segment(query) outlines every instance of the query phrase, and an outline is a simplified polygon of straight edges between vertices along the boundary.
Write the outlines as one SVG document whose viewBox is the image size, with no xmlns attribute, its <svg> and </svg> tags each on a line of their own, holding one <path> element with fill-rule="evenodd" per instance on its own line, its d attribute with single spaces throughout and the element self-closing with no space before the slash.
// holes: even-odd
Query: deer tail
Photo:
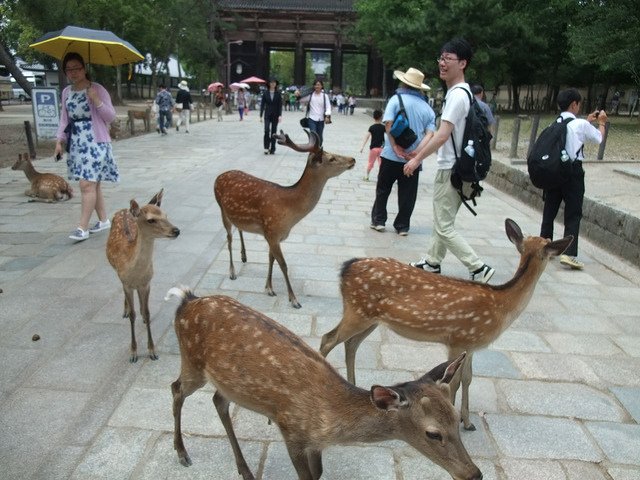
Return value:
<svg viewBox="0 0 640 480">
<path fill-rule="evenodd" d="M 180 286 L 178 287 L 174 287 L 170 288 L 164 298 L 165 301 L 169 301 L 172 296 L 182 299 L 181 305 L 197 297 L 193 293 L 190 287 L 186 286 Z"/>
</svg>

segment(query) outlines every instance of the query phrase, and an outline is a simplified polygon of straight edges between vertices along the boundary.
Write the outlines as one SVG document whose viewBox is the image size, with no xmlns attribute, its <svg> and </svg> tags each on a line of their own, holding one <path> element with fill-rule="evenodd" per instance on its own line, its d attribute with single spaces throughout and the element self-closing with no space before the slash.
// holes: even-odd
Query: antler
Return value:
<svg viewBox="0 0 640 480">
<path fill-rule="evenodd" d="M 318 134 L 312 131 L 305 130 L 309 138 L 309 143 L 303 145 L 299 145 L 293 142 L 287 134 L 285 134 L 283 130 L 280 130 L 280 134 L 274 134 L 273 138 L 277 140 L 278 144 L 282 145 L 287 146 L 292 149 L 299 152 L 310 152 L 314 153 L 320 151 L 319 145 L 319 139 Z"/>
</svg>

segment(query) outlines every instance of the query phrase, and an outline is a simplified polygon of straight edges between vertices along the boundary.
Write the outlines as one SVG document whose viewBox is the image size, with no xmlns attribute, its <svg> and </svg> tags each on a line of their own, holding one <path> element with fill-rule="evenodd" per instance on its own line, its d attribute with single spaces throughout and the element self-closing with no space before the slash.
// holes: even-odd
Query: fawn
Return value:
<svg viewBox="0 0 640 480">
<path fill-rule="evenodd" d="M 38 201 L 50 203 L 63 200 L 65 195 L 67 200 L 73 197 L 73 188 L 61 176 L 51 173 L 39 173 L 34 167 L 28 153 L 19 154 L 18 159 L 12 167 L 12 170 L 23 170 L 31 184 L 31 188 L 25 191 L 26 196 L 32 197 L 32 201 Z"/>
<path fill-rule="evenodd" d="M 264 236 L 269 246 L 269 268 L 265 289 L 268 295 L 275 296 L 272 286 L 272 274 L 274 259 L 278 262 L 284 276 L 291 305 L 295 308 L 301 307 L 294 293 L 289 280 L 287 266 L 280 245 L 288 236 L 293 226 L 314 209 L 320 198 L 325 185 L 328 180 L 354 167 L 356 159 L 326 152 L 319 146 L 319 138 L 315 132 L 307 132 L 310 142 L 305 145 L 297 145 L 283 132 L 276 136 L 279 144 L 287 146 L 298 152 L 310 152 L 304 172 L 296 184 L 285 187 L 253 176 L 238 170 L 224 172 L 215 180 L 214 189 L 215 197 L 220 207 L 224 226 L 227 232 L 227 240 L 230 257 L 230 279 L 236 279 L 232 250 L 232 226 L 238 227 L 241 244 L 241 259 L 243 263 L 247 262 L 243 231 L 260 234 Z"/>
<path fill-rule="evenodd" d="M 140 307 L 140 311 L 147 329 L 149 357 L 153 360 L 157 359 L 150 326 L 150 315 L 148 303 L 150 292 L 150 282 L 153 276 L 153 250 L 155 238 L 177 238 L 181 231 L 168 221 L 167 216 L 160 208 L 163 195 L 163 188 L 151 198 L 148 204 L 140 207 L 134 199 L 130 200 L 130 209 L 123 209 L 115 213 L 111 221 L 111 227 L 106 246 L 106 255 L 109 262 L 116 271 L 124 289 L 124 309 L 123 318 L 129 318 L 131 329 L 130 363 L 138 360 L 135 333 L 135 323 L 136 315 L 134 306 L 133 291 L 137 290 Z"/>
<path fill-rule="evenodd" d="M 460 438 L 458 425 L 459 417 L 450 400 L 449 382 L 463 361 L 464 354 L 435 368 L 418 380 L 387 387 L 374 384 L 369 391 L 351 385 L 318 353 L 297 336 L 273 320 L 227 296 L 212 295 L 198 298 L 187 287 L 169 289 L 165 300 L 174 295 L 183 299 L 176 312 L 174 324 L 181 355 L 181 374 L 172 385 L 174 423 L 174 447 L 183 466 L 193 464 L 182 441 L 181 414 L 184 399 L 210 381 L 216 389 L 213 402 L 231 443 L 238 472 L 244 480 L 254 479 L 238 444 L 229 414 L 229 406 L 232 402 L 266 416 L 278 425 L 299 479 L 316 480 L 322 476 L 322 450 L 331 445 L 357 441 L 374 442 L 392 439 L 403 440 L 449 472 L 454 479 L 479 480 L 483 476 L 470 458 Z"/>
<path fill-rule="evenodd" d="M 325 356 L 337 345 L 344 342 L 348 379 L 355 384 L 355 357 L 358 346 L 379 324 L 384 324 L 399 335 L 415 340 L 438 342 L 447 346 L 450 360 L 464 351 L 469 352 L 460 373 L 451 384 L 453 401 L 461 380 L 462 384 L 461 417 L 466 430 L 475 430 L 474 425 L 469 421 L 468 392 L 472 377 L 472 359 L 473 351 L 486 347 L 508 328 L 526 307 L 532 297 L 537 281 L 546 267 L 550 257 L 560 255 L 572 241 L 572 236 L 555 241 L 531 236 L 524 239 L 520 228 L 512 219 L 506 219 L 505 226 L 507 236 L 521 254 L 519 266 L 513 278 L 503 285 L 494 286 L 423 271 L 389 258 L 375 258 L 353 259 L 344 263 L 341 274 L 341 290 L 343 298 L 343 317 L 339 325 L 322 337 L 320 352 Z"/>
</svg>

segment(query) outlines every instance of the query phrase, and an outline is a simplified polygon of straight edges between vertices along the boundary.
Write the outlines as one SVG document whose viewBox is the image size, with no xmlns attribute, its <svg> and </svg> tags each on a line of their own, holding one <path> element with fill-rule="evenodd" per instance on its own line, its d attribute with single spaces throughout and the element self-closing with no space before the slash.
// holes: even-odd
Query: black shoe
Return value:
<svg viewBox="0 0 640 480">
<path fill-rule="evenodd" d="M 489 281 L 494 274 L 495 273 L 495 269 L 485 264 L 477 270 L 470 272 L 470 280 L 485 284 Z"/>
<path fill-rule="evenodd" d="M 411 261 L 410 266 L 418 268 L 428 272 L 439 274 L 441 273 L 441 269 L 440 265 L 433 265 L 428 262 L 423 257 L 420 261 L 416 262 L 412 262 Z"/>
<path fill-rule="evenodd" d="M 271 150 L 270 149 L 269 154 L 273 155 L 275 152 L 275 150 Z"/>
</svg>

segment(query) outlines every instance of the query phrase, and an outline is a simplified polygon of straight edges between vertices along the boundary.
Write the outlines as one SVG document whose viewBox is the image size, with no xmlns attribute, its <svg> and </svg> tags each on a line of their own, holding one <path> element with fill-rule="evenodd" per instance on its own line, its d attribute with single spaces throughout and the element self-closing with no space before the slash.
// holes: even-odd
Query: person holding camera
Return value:
<svg viewBox="0 0 640 480">
<path fill-rule="evenodd" d="M 317 80 L 313 83 L 314 90 L 310 97 L 307 107 L 307 111 L 308 127 L 310 131 L 314 131 L 319 136 L 319 145 L 322 146 L 323 142 L 323 136 L 324 124 L 331 124 L 331 103 L 329 97 L 324 91 L 324 86 L 322 80 Z"/>
<path fill-rule="evenodd" d="M 605 136 L 608 117 L 604 110 L 596 110 L 588 114 L 586 118 L 576 118 L 582 107 L 582 96 L 576 88 L 569 88 L 559 92 L 557 99 L 557 104 L 561 111 L 560 116 L 564 119 L 573 119 L 566 126 L 566 139 L 565 148 L 569 155 L 572 167 L 569 180 L 558 188 L 544 190 L 543 195 L 544 202 L 540 236 L 553 240 L 554 222 L 560 206 L 564 201 L 564 237 L 573 236 L 573 241 L 560 256 L 560 262 L 563 266 L 576 270 L 584 269 L 584 264 L 577 259 L 579 234 L 585 190 L 585 174 L 582 164 L 584 157 L 583 147 L 586 142 L 600 144 Z M 598 128 L 591 124 L 597 121 Z"/>
<path fill-rule="evenodd" d="M 407 236 L 410 228 L 410 219 L 417 199 L 418 179 L 418 172 L 411 176 L 404 176 L 403 168 L 408 159 L 407 155 L 415 149 L 424 138 L 431 139 L 435 130 L 435 113 L 425 99 L 423 92 L 431 88 L 424 84 L 424 73 L 414 68 L 410 68 L 405 72 L 398 70 L 394 72 L 394 77 L 400 81 L 400 85 L 393 96 L 388 101 L 382 121 L 385 125 L 386 133 L 386 138 L 382 152 L 376 187 L 376 197 L 372 208 L 370 228 L 380 232 L 385 231 L 385 224 L 387 220 L 387 201 L 395 182 L 398 182 L 398 213 L 394 220 L 393 225 L 397 233 L 402 236 Z M 405 148 L 401 147 L 391 133 L 392 128 L 399 113 L 404 108 L 409 125 L 416 137 L 408 144 L 401 141 Z"/>
</svg>

